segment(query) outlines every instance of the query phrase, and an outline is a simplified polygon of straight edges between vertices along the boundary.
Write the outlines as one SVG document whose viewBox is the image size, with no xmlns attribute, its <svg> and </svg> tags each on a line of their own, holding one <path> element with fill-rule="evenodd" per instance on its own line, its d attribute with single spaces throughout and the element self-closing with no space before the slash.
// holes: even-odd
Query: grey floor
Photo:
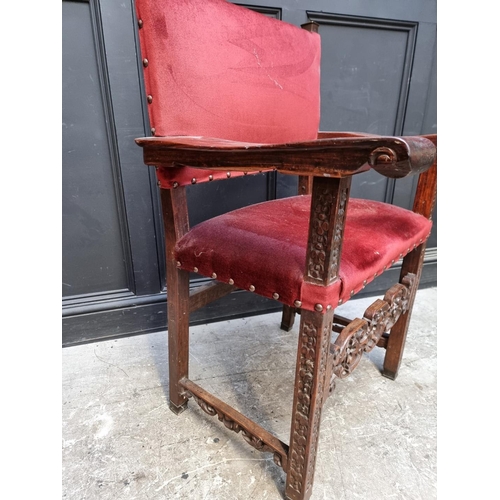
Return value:
<svg viewBox="0 0 500 500">
<path fill-rule="evenodd" d="M 201 499 L 206 500 L 283 499 L 284 474 L 273 462 L 270 454 L 262 454 L 247 445 L 240 436 L 228 430 L 213 417 L 208 417 L 193 401 L 183 414 L 176 416 L 167 408 L 167 332 L 139 336 L 63 349 L 63 428 L 62 432 L 63 496 L 65 500 L 92 500 Z M 397 499 L 427 500 L 436 498 L 437 314 L 437 288 L 418 291 L 404 358 L 398 379 L 392 382 L 380 375 L 383 351 L 377 348 L 364 358 L 351 377 L 340 381 L 324 407 L 312 500 Z M 279 329 L 280 314 L 272 314 L 193 327 L 191 331 L 191 378 L 287 442 L 289 429 L 295 355 L 298 325 L 288 334 Z M 344 315 L 359 316 L 375 298 L 352 300 L 341 308 Z"/>
</svg>

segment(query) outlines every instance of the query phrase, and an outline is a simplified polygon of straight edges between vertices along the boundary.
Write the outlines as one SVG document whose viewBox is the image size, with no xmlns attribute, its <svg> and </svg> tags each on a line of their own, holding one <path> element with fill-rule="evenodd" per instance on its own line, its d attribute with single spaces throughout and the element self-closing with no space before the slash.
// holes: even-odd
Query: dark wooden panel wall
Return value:
<svg viewBox="0 0 500 500">
<path fill-rule="evenodd" d="M 166 308 L 165 271 L 159 199 L 153 172 L 143 165 L 140 149 L 134 143 L 134 138 L 146 135 L 149 129 L 144 98 L 132 0 L 117 2 L 110 0 L 64 0 L 63 5 L 63 206 L 63 345 L 154 331 L 166 328 Z M 313 1 L 272 0 L 247 2 L 245 6 L 296 25 L 312 20 L 319 22 L 322 41 L 322 130 L 347 130 L 386 134 L 436 133 L 436 4 L 435 0 Z M 270 173 L 190 187 L 191 225 L 226 211 L 252 203 L 296 194 L 297 182 L 293 177 Z M 410 207 L 415 187 L 414 179 L 391 181 L 372 172 L 354 179 L 353 195 Z M 276 310 L 280 305 L 246 292 L 235 292 L 192 316 L 195 323 Z M 436 283 L 437 248 L 435 227 L 427 252 L 423 286 Z M 367 295 L 377 293 L 396 280 L 398 272 L 395 268 L 365 290 Z M 193 276 L 192 287 L 204 282 Z"/>
</svg>

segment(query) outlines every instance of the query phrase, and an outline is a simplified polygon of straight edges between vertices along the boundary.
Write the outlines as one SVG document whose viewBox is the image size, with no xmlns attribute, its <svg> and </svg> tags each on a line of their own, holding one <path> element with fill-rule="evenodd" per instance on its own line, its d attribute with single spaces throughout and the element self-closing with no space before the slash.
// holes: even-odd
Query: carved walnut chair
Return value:
<svg viewBox="0 0 500 500">
<path fill-rule="evenodd" d="M 349 375 L 366 352 L 378 346 L 386 350 L 383 373 L 394 380 L 398 372 L 412 307 L 421 274 L 426 240 L 429 235 L 436 188 L 436 136 L 386 137 L 355 133 L 319 132 L 320 39 L 315 22 L 299 28 L 220 0 L 136 0 L 136 7 L 146 92 L 152 136 L 135 140 L 143 149 L 145 165 L 155 166 L 162 203 L 166 246 L 170 407 L 177 415 L 186 409 L 189 397 L 260 451 L 273 453 L 275 462 L 286 471 L 286 499 L 305 499 L 311 496 L 322 407 L 334 386 L 334 380 Z M 282 328 L 290 329 L 296 312 L 301 314 L 289 445 L 188 379 L 189 313 L 238 288 L 281 302 L 284 306 Z M 300 195 L 253 205 L 214 218 L 189 228 L 185 186 L 269 170 L 299 176 Z M 392 179 L 420 173 L 413 211 L 380 202 L 349 198 L 352 177 L 372 169 Z M 401 279 L 360 318 L 351 320 L 335 315 L 334 310 L 402 258 Z M 215 281 L 189 294 L 189 275 L 192 271 Z"/>
</svg>

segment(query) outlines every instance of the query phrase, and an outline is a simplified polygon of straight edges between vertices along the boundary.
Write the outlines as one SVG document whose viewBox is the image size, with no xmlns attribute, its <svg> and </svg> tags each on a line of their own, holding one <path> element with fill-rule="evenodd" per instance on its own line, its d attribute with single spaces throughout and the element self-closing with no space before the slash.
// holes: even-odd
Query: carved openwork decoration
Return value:
<svg viewBox="0 0 500 500">
<path fill-rule="evenodd" d="M 339 194 L 340 198 L 339 205 L 335 219 L 334 236 L 334 241 L 332 246 L 329 245 L 329 239 L 331 219 L 331 213 L 335 208 L 334 202 L 335 200 L 331 190 L 326 188 L 317 196 L 315 205 L 312 209 L 312 224 L 313 233 L 310 241 L 308 265 L 308 276 L 314 279 L 321 280 L 325 277 L 325 266 L 330 265 L 329 280 L 336 278 L 338 267 L 340 254 L 339 247 L 342 237 L 344 222 L 346 205 L 348 196 L 348 188 L 342 189 Z M 332 251 L 332 258 L 327 254 Z"/>
<path fill-rule="evenodd" d="M 332 360 L 330 390 L 333 390 L 335 377 L 344 378 L 351 374 L 361 360 L 363 353 L 371 351 L 377 344 L 383 333 L 391 329 L 402 314 L 407 311 L 411 292 L 415 279 L 415 275 L 407 274 L 401 283 L 393 285 L 386 293 L 383 300 L 378 299 L 365 311 L 363 319 L 358 318 L 349 323 L 342 331 L 336 340 L 331 346 Z"/>
<path fill-rule="evenodd" d="M 324 394 L 324 389 L 327 379 L 327 362 L 332 324 L 330 321 L 322 330 L 319 358 L 320 367 L 318 371 L 317 388 L 314 387 L 314 371 L 317 358 L 318 341 L 319 333 L 317 327 L 312 323 L 305 323 L 302 332 L 300 351 L 301 352 L 300 361 L 299 379 L 294 426 L 294 432 L 292 436 L 293 450 L 290 455 L 288 474 L 290 487 L 299 493 L 307 491 L 312 485 L 320 421 L 320 416 Z M 308 435 L 311 450 L 309 454 L 309 462 L 306 462 L 306 448 L 308 444 Z M 313 404 L 314 394 L 317 394 L 317 399 Z"/>
<path fill-rule="evenodd" d="M 225 427 L 237 433 L 241 433 L 245 441 L 254 448 L 262 452 L 269 452 L 273 453 L 273 460 L 278 466 L 283 467 L 283 465 L 286 461 L 286 457 L 284 457 L 261 439 L 253 434 L 247 429 L 233 420 L 220 410 L 215 408 L 199 397 L 195 395 L 190 391 L 186 391 L 185 395 L 189 398 L 193 398 L 204 412 L 211 416 L 217 415 L 219 421 L 223 423 Z"/>
</svg>

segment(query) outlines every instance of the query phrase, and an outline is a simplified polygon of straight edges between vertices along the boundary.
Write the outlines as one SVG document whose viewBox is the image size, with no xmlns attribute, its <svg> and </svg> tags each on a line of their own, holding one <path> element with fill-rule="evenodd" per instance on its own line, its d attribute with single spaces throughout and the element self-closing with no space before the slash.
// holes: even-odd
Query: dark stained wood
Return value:
<svg viewBox="0 0 500 500">
<path fill-rule="evenodd" d="M 171 262 L 167 262 L 167 287 L 168 299 L 167 303 L 168 315 L 169 368 L 169 389 L 170 407 L 174 413 L 179 413 L 185 409 L 186 405 L 186 398 L 182 396 L 178 382 L 181 378 L 187 376 L 189 364 L 188 360 L 189 356 L 189 316 L 187 313 L 189 309 L 189 273 L 176 268 Z"/>
<path fill-rule="evenodd" d="M 334 177 L 344 177 L 368 170 L 371 167 L 387 177 L 398 178 L 424 171 L 434 160 L 435 148 L 430 140 L 420 137 L 390 137 L 366 136 L 332 137 L 311 141 L 282 144 L 262 144 L 246 143 L 212 138 L 184 136 L 169 137 L 149 137 L 136 139 L 137 144 L 143 148 L 144 162 L 148 165 L 154 165 L 166 168 L 184 165 L 199 168 L 218 170 L 255 172 L 265 169 L 274 169 L 282 173 Z"/>
<path fill-rule="evenodd" d="M 308 242 L 307 247 L 305 281 L 326 286 L 332 283 L 337 279 L 341 253 L 346 212 L 351 182 L 351 178 L 332 178 L 314 177 L 312 194 Z"/>
<path fill-rule="evenodd" d="M 334 317 L 334 323 L 345 326 L 349 324 L 352 320 L 353 319 L 346 318 L 346 317 L 335 314 Z"/>
<path fill-rule="evenodd" d="M 297 355 L 294 398 L 292 409 L 292 423 L 290 439 L 289 460 L 289 466 L 287 472 L 285 495 L 289 500 L 306 500 L 311 497 L 314 474 L 322 408 L 325 398 L 325 388 L 330 386 L 327 376 L 327 365 L 329 353 L 333 316 L 333 310 L 323 314 L 302 310 Z"/>
<path fill-rule="evenodd" d="M 199 405 L 208 415 L 213 416 L 217 415 L 219 420 L 229 429 L 237 433 L 241 432 L 245 441 L 259 451 L 273 453 L 274 462 L 286 471 L 288 466 L 288 446 L 276 437 L 248 418 L 236 410 L 208 392 L 189 379 L 184 378 L 179 382 L 185 390 L 186 397 L 193 397 Z"/>
<path fill-rule="evenodd" d="M 317 135 L 317 139 L 341 138 L 348 137 L 380 137 L 380 136 L 373 134 L 361 133 L 357 132 L 335 131 L 319 131 Z"/>
<path fill-rule="evenodd" d="M 310 21 L 301 25 L 301 28 L 311 32 L 319 33 L 319 23 L 318 23 L 314 21 Z"/>
<path fill-rule="evenodd" d="M 415 285 L 412 290 L 409 300 L 409 309 L 403 314 L 392 328 L 387 338 L 386 345 L 386 354 L 384 360 L 383 371 L 383 375 L 393 380 L 397 377 L 399 369 L 402 359 L 413 306 L 419 283 L 421 278 L 425 253 L 426 241 L 404 257 L 400 275 L 400 282 L 409 273 L 415 274 Z M 431 219 L 435 204 L 437 192 L 437 155 L 432 165 L 427 171 L 420 175 L 414 200 L 413 211 Z M 437 134 L 424 136 L 429 140 L 437 147 Z"/>
<path fill-rule="evenodd" d="M 388 333 L 384 333 L 379 340 L 377 344 L 377 347 L 380 347 L 386 349 L 387 345 L 387 342 L 389 334 Z"/>
<path fill-rule="evenodd" d="M 352 132 L 337 132 L 319 131 L 317 137 L 319 139 L 329 139 L 333 138 L 354 137 L 378 137 L 373 134 L 368 134 Z M 299 195 L 312 193 L 312 176 L 299 176 L 298 187 L 299 187 L 298 192 Z"/>
<path fill-rule="evenodd" d="M 213 301 L 218 299 L 232 292 L 236 288 L 229 284 L 213 282 L 199 287 L 190 294 L 189 301 L 189 312 L 191 313 Z"/>
<path fill-rule="evenodd" d="M 183 236 L 189 231 L 189 223 L 187 201 L 185 188 L 182 187 L 175 190 L 161 190 L 161 196 L 163 215 L 163 220 L 166 242 L 175 242 Z M 174 261 L 174 246 L 170 245 L 166 250 L 167 259 Z"/>
<path fill-rule="evenodd" d="M 419 246 L 404 257 L 401 270 L 400 281 L 409 273 L 415 274 L 415 282 L 410 295 L 408 309 L 400 316 L 398 320 L 392 328 L 387 339 L 386 348 L 386 354 L 384 359 L 383 372 L 384 376 L 393 380 L 397 377 L 402 358 L 412 310 L 422 271 L 426 245 L 425 242 Z"/>
<path fill-rule="evenodd" d="M 357 318 L 347 324 L 330 348 L 332 355 L 329 361 L 329 372 L 331 377 L 330 388 L 334 387 L 334 377 L 344 378 L 352 373 L 365 353 L 369 352 L 376 346 L 382 337 L 410 307 L 410 301 L 416 282 L 414 274 L 407 274 L 400 283 L 393 285 L 386 293 L 383 299 L 377 299 L 365 311 L 362 319 Z"/>
<path fill-rule="evenodd" d="M 161 190 L 161 196 L 166 249 L 167 290 L 169 361 L 169 389 L 170 407 L 173 412 L 177 414 L 183 411 L 187 405 L 187 400 L 179 383 L 182 378 L 188 376 L 189 340 L 189 273 L 178 268 L 174 255 L 175 242 L 189 230 L 189 226 L 185 188 L 180 188 L 176 190 Z"/>
<path fill-rule="evenodd" d="M 290 332 L 293 327 L 295 319 L 296 312 L 295 308 L 284 304 L 283 308 L 281 324 L 280 328 L 285 331 Z"/>
<path fill-rule="evenodd" d="M 436 200 L 437 192 L 437 154 L 431 167 L 419 176 L 416 193 L 414 200 L 413 211 L 431 219 Z M 430 140 L 437 147 L 437 134 L 423 136 Z"/>
<path fill-rule="evenodd" d="M 296 309 L 284 305 L 282 314 L 281 329 L 285 331 L 289 331 L 292 329 L 295 319 Z M 312 194 L 313 182 L 314 177 L 310 176 L 300 175 L 298 178 L 298 195 L 308 195 Z M 371 134 L 366 134 L 351 132 L 320 132 L 318 134 L 318 139 L 325 139 L 349 137 L 364 137 L 375 136 Z M 312 27 L 308 23 L 302 26 L 304 29 L 308 29 Z"/>
<path fill-rule="evenodd" d="M 312 185 L 313 177 L 311 176 L 306 176 L 300 175 L 298 179 L 298 194 L 301 195 L 308 195 L 312 193 Z"/>
</svg>

